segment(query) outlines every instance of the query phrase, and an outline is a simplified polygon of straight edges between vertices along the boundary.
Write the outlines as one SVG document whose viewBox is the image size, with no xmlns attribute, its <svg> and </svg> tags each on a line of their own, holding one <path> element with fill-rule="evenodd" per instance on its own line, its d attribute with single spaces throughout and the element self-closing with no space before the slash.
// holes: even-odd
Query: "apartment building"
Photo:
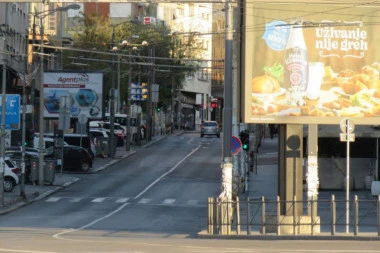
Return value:
<svg viewBox="0 0 380 253">
<path fill-rule="evenodd" d="M 2 65 L 1 70 L 5 63 L 7 79 L 6 87 L 7 93 L 13 93 L 17 91 L 16 87 L 19 86 L 23 87 L 20 79 L 26 71 L 26 67 L 25 60 L 28 54 L 27 49 L 28 40 L 26 31 L 28 26 L 29 4 L 27 3 L 0 3 L 0 61 Z"/>
</svg>

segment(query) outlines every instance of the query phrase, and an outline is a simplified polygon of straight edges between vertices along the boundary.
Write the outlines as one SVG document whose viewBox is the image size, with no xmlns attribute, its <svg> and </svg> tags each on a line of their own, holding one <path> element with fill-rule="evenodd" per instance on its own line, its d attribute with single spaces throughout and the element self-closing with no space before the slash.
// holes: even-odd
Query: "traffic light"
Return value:
<svg viewBox="0 0 380 253">
<path fill-rule="evenodd" d="M 158 102 L 156 108 L 157 112 L 160 112 L 162 108 L 163 104 L 162 102 Z"/>
<path fill-rule="evenodd" d="M 249 132 L 247 131 L 241 131 L 240 134 L 240 138 L 242 145 L 242 149 L 248 151 L 249 149 Z"/>
</svg>

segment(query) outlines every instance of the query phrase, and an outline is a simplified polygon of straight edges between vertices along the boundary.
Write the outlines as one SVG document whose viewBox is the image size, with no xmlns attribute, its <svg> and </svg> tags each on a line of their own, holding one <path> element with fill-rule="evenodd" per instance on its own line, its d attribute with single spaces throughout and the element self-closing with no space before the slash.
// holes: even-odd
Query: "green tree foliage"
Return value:
<svg viewBox="0 0 380 253">
<path fill-rule="evenodd" d="M 202 51 L 201 46 L 197 41 L 196 33 L 172 33 L 169 27 L 162 24 L 156 24 L 146 25 L 126 19 L 111 22 L 109 18 L 105 18 L 94 14 L 90 15 L 85 15 L 76 21 L 78 25 L 76 30 L 73 35 L 74 41 L 74 49 L 78 49 L 78 51 L 72 51 L 68 53 L 71 58 L 66 60 L 67 63 L 80 63 L 80 65 L 71 65 L 71 69 L 82 69 L 93 71 L 102 71 L 106 73 L 105 78 L 105 91 L 108 91 L 112 84 L 112 71 L 119 75 L 117 65 L 120 64 L 120 91 L 121 101 L 126 101 L 128 97 L 128 92 L 129 64 L 132 64 L 131 79 L 133 83 L 138 81 L 150 83 L 154 82 L 160 85 L 160 100 L 169 104 L 172 94 L 172 80 L 174 80 L 175 89 L 182 88 L 182 83 L 186 76 L 194 72 L 197 67 L 197 61 L 192 61 L 188 59 L 197 59 L 202 57 Z M 97 59 L 92 61 L 80 60 L 79 57 Z M 148 46 L 142 46 L 143 41 L 148 42 Z M 106 98 L 109 92 L 105 92 Z M 128 44 L 121 42 L 128 41 Z M 111 50 L 116 47 L 118 50 Z"/>
</svg>

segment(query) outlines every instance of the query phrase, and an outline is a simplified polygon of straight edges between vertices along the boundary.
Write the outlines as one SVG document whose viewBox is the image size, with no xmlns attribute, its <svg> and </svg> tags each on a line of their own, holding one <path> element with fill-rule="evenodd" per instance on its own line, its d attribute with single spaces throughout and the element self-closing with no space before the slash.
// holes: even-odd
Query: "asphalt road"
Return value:
<svg viewBox="0 0 380 253">
<path fill-rule="evenodd" d="M 57 252 L 121 252 L 134 253 L 153 252 L 157 253 L 200 252 L 367 252 L 380 252 L 380 242 L 336 241 L 323 242 L 319 241 L 275 241 L 234 240 L 224 239 L 200 239 L 196 237 L 199 232 L 207 228 L 207 197 L 219 195 L 220 189 L 220 169 L 222 138 L 199 138 L 199 133 L 186 133 L 178 136 L 169 136 L 98 173 L 77 175 L 82 179 L 70 186 L 45 198 L 0 217 L 0 252 L 46 253 Z"/>
</svg>

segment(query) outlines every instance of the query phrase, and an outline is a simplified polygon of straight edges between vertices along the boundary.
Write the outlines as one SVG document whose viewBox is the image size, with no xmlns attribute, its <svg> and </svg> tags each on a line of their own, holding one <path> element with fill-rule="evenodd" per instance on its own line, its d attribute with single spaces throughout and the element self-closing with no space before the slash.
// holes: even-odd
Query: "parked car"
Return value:
<svg viewBox="0 0 380 253">
<path fill-rule="evenodd" d="M 117 146 L 122 146 L 124 145 L 124 141 L 126 138 L 126 134 L 123 128 L 117 123 L 115 123 L 114 126 L 114 137 L 115 137 L 117 142 L 116 143 Z M 90 131 L 98 130 L 107 132 L 108 138 L 110 135 L 110 123 L 108 122 L 104 122 L 100 124 L 102 126 L 100 127 L 90 127 Z"/>
<path fill-rule="evenodd" d="M 25 151 L 25 155 L 24 159 L 25 163 L 25 182 L 27 183 L 31 182 L 31 172 L 32 164 L 33 160 L 38 160 L 39 158 L 38 149 L 36 154 L 36 152 Z M 7 150 L 6 148 L 5 153 L 5 157 L 9 158 L 18 166 L 20 170 L 20 175 L 21 173 L 22 150 Z"/>
<path fill-rule="evenodd" d="M 218 121 L 204 121 L 203 123 L 202 121 L 201 128 L 200 136 L 201 138 L 205 135 L 216 135 L 219 139 L 220 135 L 220 128 L 218 123 L 216 122 Z"/>
<path fill-rule="evenodd" d="M 20 151 L 20 152 L 22 151 L 22 147 L 20 146 L 10 146 L 5 148 L 5 152 L 10 151 Z M 38 149 L 37 149 L 30 147 L 25 147 L 25 152 L 32 153 L 33 153 L 37 155 L 39 154 L 39 153 Z"/>
<path fill-rule="evenodd" d="M 88 172 L 92 167 L 92 158 L 89 152 L 85 149 L 81 147 L 77 146 L 70 145 L 66 145 L 64 146 L 63 155 L 63 170 L 78 170 L 81 172 Z M 53 147 L 49 147 L 46 152 L 54 152 L 54 148 Z M 59 164 L 58 169 L 62 168 Z"/>
<path fill-rule="evenodd" d="M 125 132 L 123 127 L 118 123 L 114 123 L 114 133 L 115 133 L 120 136 L 124 139 L 126 138 L 126 132 Z M 110 130 L 111 126 L 110 127 L 110 122 L 104 122 L 104 123 L 102 127 L 103 128 L 109 130 Z"/>
<path fill-rule="evenodd" d="M 16 185 L 19 184 L 20 169 L 17 166 L 9 157 L 5 157 L 4 162 L 5 162 L 4 175 L 4 191 L 7 192 L 11 192 Z"/>
</svg>

